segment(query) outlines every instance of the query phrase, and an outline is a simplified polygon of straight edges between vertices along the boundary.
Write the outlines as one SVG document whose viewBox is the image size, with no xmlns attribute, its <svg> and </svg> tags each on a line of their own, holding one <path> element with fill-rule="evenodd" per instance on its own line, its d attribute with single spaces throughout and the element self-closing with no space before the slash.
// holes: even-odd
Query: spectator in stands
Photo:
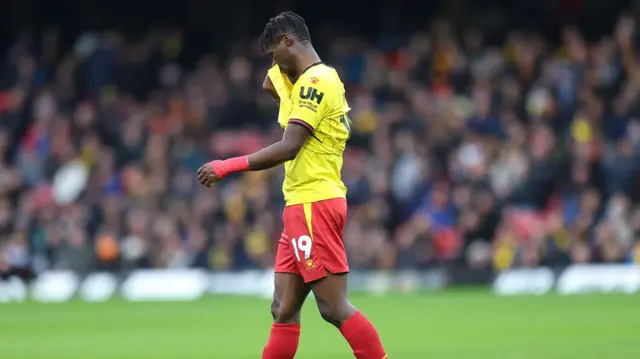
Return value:
<svg viewBox="0 0 640 359">
<path fill-rule="evenodd" d="M 589 45 L 575 26 L 564 29 L 559 48 L 537 35 L 509 32 L 500 50 L 485 44 L 480 29 L 467 29 L 459 40 L 447 21 L 436 21 L 429 34 L 418 33 L 385 49 L 344 40 L 326 56 L 347 81 L 355 132 L 345 155 L 344 177 L 351 206 L 345 243 L 355 268 L 419 268 L 452 263 L 479 270 L 568 263 L 640 261 L 640 205 L 636 188 L 640 149 L 639 82 L 633 19 L 622 17 L 614 32 Z M 9 53 L 7 66 L 0 68 L 4 86 L 0 91 L 0 270 L 63 268 L 85 273 L 94 269 L 118 272 L 138 268 L 197 267 L 218 270 L 271 267 L 273 250 L 279 236 L 282 201 L 278 186 L 283 172 L 247 173 L 208 191 L 196 185 L 194 171 L 205 159 L 251 152 L 281 135 L 275 119 L 276 105 L 257 90 L 267 65 L 251 45 L 240 46 L 224 63 L 205 53 L 193 68 L 180 67 L 178 60 L 184 50 L 182 33 L 170 31 L 135 39 L 113 32 L 81 35 L 70 53 L 46 51 L 34 54 L 21 37 Z M 81 161 L 89 172 L 89 180 L 71 204 L 58 201 L 52 178 L 70 161 Z M 45 34 L 45 48 L 55 48 L 55 34 Z"/>
</svg>

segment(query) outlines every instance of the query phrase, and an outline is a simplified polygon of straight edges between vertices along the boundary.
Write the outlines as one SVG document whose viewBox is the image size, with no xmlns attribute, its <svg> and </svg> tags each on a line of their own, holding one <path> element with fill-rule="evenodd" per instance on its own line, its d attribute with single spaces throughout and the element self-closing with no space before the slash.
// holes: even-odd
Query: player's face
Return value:
<svg viewBox="0 0 640 359">
<path fill-rule="evenodd" d="M 281 38 L 280 42 L 277 43 L 268 47 L 266 50 L 269 55 L 280 68 L 287 74 L 292 74 L 293 66 L 294 60 L 293 62 L 292 45 L 292 39 L 285 35 Z"/>
</svg>

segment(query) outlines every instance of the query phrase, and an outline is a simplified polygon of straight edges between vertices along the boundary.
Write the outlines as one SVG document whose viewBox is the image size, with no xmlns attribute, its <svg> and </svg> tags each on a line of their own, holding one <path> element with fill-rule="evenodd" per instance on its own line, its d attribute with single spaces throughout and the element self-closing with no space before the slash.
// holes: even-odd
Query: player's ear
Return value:
<svg viewBox="0 0 640 359">
<path fill-rule="evenodd" d="M 281 41 L 288 47 L 289 47 L 293 44 L 293 40 L 291 36 L 292 35 L 287 34 L 283 34 L 281 38 Z"/>
</svg>

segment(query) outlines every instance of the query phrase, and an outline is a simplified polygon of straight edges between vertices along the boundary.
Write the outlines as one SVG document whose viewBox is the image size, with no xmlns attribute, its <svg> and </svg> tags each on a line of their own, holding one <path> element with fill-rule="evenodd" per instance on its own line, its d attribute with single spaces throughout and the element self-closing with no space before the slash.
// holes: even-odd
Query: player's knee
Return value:
<svg viewBox="0 0 640 359">
<path fill-rule="evenodd" d="M 300 313 L 299 309 L 294 307 L 280 304 L 277 308 L 272 307 L 272 314 L 275 322 L 283 324 L 300 324 Z"/>
<path fill-rule="evenodd" d="M 271 312 L 273 320 L 277 320 L 276 319 L 278 315 L 280 303 L 277 299 L 274 298 L 272 301 L 271 306 Z"/>
<path fill-rule="evenodd" d="M 339 328 L 356 310 L 347 300 L 342 300 L 334 302 L 334 303 L 322 300 L 317 298 L 317 303 L 320 314 L 323 319 L 329 323 Z"/>
</svg>

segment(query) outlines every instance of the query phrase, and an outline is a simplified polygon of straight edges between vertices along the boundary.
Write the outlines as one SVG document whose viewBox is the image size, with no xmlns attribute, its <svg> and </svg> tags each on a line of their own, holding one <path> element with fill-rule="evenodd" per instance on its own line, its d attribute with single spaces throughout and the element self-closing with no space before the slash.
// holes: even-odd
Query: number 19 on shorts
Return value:
<svg viewBox="0 0 640 359">
<path fill-rule="evenodd" d="M 291 241 L 297 261 L 301 261 L 302 260 L 300 252 L 304 253 L 304 259 L 306 260 L 310 258 L 312 246 L 312 239 L 308 236 L 304 235 L 297 238 L 299 239 L 293 238 Z"/>
</svg>

